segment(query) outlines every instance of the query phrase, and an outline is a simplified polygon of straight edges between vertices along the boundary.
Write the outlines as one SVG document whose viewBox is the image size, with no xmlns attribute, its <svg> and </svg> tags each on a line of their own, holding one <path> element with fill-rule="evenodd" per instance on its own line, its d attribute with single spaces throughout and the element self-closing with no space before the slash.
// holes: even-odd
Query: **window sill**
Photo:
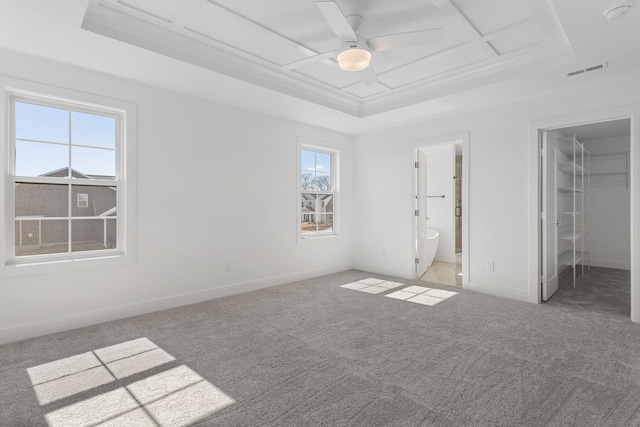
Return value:
<svg viewBox="0 0 640 427">
<path fill-rule="evenodd" d="M 135 258 L 131 255 L 119 253 L 114 253 L 108 255 L 51 260 L 44 259 L 40 260 L 27 262 L 21 261 L 5 264 L 0 270 L 0 277 L 14 277 L 32 275 L 55 273 L 62 273 L 86 269 L 101 268 L 106 268 L 131 264 L 135 264 Z"/>
<path fill-rule="evenodd" d="M 339 237 L 340 236 L 336 233 L 332 233 L 332 234 L 319 235 L 303 237 L 299 235 L 298 242 L 302 243 L 314 241 L 318 241 L 331 240 L 331 239 Z"/>
</svg>

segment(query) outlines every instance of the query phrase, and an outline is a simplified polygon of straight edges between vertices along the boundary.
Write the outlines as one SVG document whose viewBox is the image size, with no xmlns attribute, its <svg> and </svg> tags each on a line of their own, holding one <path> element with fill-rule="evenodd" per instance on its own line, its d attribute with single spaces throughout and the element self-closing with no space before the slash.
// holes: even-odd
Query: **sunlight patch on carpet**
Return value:
<svg viewBox="0 0 640 427">
<path fill-rule="evenodd" d="M 339 286 L 346 289 L 356 290 L 362 292 L 373 294 L 378 294 L 404 285 L 405 284 L 396 282 L 373 278 L 367 278 L 354 282 L 345 284 Z"/>
<path fill-rule="evenodd" d="M 391 298 L 407 301 L 429 306 L 433 306 L 438 304 L 445 300 L 459 294 L 456 292 L 419 286 L 409 286 L 409 287 L 396 291 L 384 296 Z"/>
<path fill-rule="evenodd" d="M 128 426 L 185 427 L 234 403 L 233 399 L 194 371 L 185 365 L 173 366 L 167 364 L 176 360 L 175 358 L 146 338 L 139 338 L 26 369 L 40 405 L 46 405 L 73 396 L 81 399 L 85 393 L 87 398 L 47 413 L 45 417 L 50 427 L 111 426 Z M 127 378 L 152 370 L 155 374 L 135 381 Z M 90 391 L 102 386 L 112 389 L 95 395 L 100 390 Z M 155 373 L 162 365 L 168 365 L 163 372 Z"/>
</svg>

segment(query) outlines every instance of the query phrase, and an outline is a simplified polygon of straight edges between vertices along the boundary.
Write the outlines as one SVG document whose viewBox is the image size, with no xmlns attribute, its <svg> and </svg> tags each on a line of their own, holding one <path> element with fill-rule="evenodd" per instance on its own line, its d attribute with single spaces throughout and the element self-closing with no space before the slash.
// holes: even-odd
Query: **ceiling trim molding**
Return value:
<svg viewBox="0 0 640 427">
<path fill-rule="evenodd" d="M 430 0 L 443 14 L 449 20 L 467 35 L 472 43 L 482 52 L 490 58 L 495 58 L 500 56 L 499 54 L 493 46 L 485 40 L 483 36 L 460 9 L 450 0 Z"/>
<path fill-rule="evenodd" d="M 331 108 L 358 117 L 360 116 L 360 102 L 350 98 L 341 93 L 330 92 L 302 82 L 267 66 L 253 62 L 249 67 L 246 60 L 223 50 L 202 42 L 193 43 L 194 39 L 173 31 L 117 11 L 101 4 L 87 9 L 81 28 L 145 49 L 236 78 Z"/>
<path fill-rule="evenodd" d="M 486 61 L 486 65 L 478 68 L 476 64 L 470 64 L 459 68 L 454 76 L 441 73 L 440 78 L 427 82 L 416 82 L 396 90 L 384 98 L 375 99 L 367 102 L 361 116 L 365 117 L 404 107 L 408 105 L 427 101 L 479 86 L 489 84 L 523 75 L 535 69 L 547 69 L 575 63 L 577 59 L 569 46 L 555 44 L 547 42 L 548 48 L 542 51 L 536 46 L 531 46 L 525 54 L 519 53 L 517 59 L 511 58 L 509 54 L 504 55 L 497 61 Z"/>
</svg>

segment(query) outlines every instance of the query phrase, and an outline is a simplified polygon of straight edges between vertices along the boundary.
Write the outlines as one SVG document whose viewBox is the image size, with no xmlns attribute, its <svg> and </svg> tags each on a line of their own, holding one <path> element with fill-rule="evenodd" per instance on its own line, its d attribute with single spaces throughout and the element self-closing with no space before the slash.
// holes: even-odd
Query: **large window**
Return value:
<svg viewBox="0 0 640 427">
<path fill-rule="evenodd" d="M 122 252 L 121 232 L 122 192 L 125 188 L 122 176 L 122 157 L 123 113 L 109 109 L 16 95 L 10 98 L 11 117 L 9 188 L 7 193 L 13 206 L 13 217 L 7 234 L 13 237 L 12 249 L 8 250 L 8 263 L 15 263 L 112 255 Z"/>
<path fill-rule="evenodd" d="M 336 152 L 310 147 L 303 145 L 300 151 L 300 162 L 301 166 L 300 177 L 300 234 L 302 238 L 309 238 L 335 234 L 336 174 Z"/>
</svg>

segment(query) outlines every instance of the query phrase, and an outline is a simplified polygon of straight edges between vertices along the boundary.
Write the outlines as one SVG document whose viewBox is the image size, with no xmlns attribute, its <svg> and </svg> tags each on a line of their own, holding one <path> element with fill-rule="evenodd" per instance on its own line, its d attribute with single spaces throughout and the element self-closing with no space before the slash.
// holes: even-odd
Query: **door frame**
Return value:
<svg viewBox="0 0 640 427">
<path fill-rule="evenodd" d="M 411 194 L 411 234 L 412 238 L 411 249 L 411 254 L 412 272 L 414 279 L 418 279 L 414 265 L 414 261 L 417 256 L 417 251 L 416 244 L 418 231 L 416 218 L 413 212 L 417 193 L 417 173 L 414 163 L 417 158 L 417 153 L 419 149 L 426 148 L 430 148 L 441 145 L 461 143 L 462 147 L 462 244 L 462 288 L 468 290 L 470 281 L 469 273 L 470 269 L 469 234 L 469 193 L 470 189 L 469 132 L 430 138 L 417 141 L 411 144 Z"/>
<path fill-rule="evenodd" d="M 556 118 L 529 122 L 528 156 L 529 172 L 529 268 L 528 300 L 532 303 L 542 303 L 540 275 L 542 263 L 541 256 L 541 223 L 540 219 L 541 205 L 541 136 L 543 131 L 557 129 L 572 126 L 623 119 L 630 119 L 630 232 L 631 236 L 630 247 L 631 285 L 631 320 L 640 324 L 640 228 L 637 224 L 640 217 L 640 104 L 626 107 L 593 112 L 589 112 Z"/>
</svg>

